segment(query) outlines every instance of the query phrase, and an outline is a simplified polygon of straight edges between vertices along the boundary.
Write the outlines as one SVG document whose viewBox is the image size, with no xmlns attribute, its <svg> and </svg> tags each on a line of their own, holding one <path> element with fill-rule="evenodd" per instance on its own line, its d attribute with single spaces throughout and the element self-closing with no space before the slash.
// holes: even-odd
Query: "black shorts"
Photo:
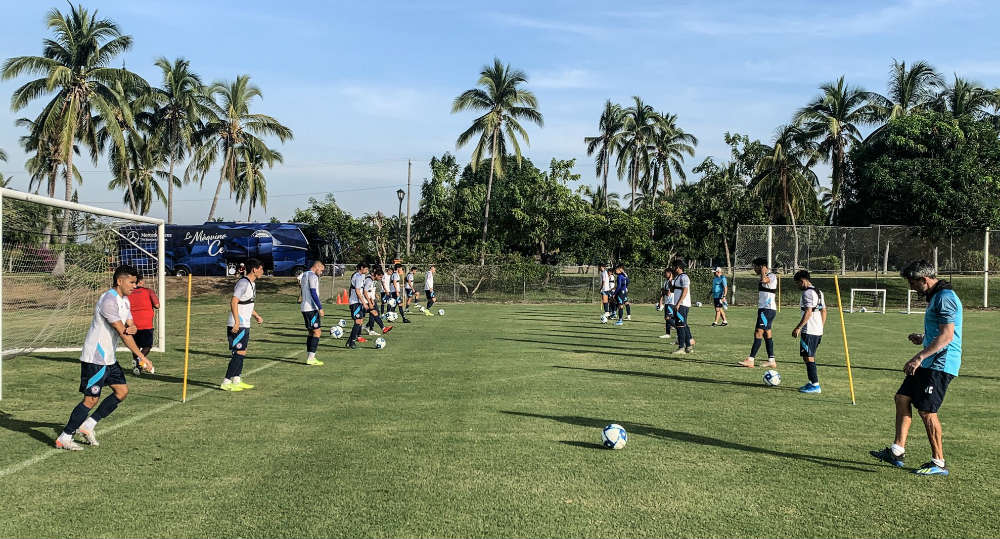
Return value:
<svg viewBox="0 0 1000 539">
<path fill-rule="evenodd" d="M 140 349 L 151 348 L 154 341 L 154 329 L 139 329 L 133 337 L 136 344 Z"/>
<path fill-rule="evenodd" d="M 675 313 L 675 306 L 672 304 L 666 304 L 664 307 L 664 319 L 669 320 L 673 318 Z"/>
<path fill-rule="evenodd" d="M 387 303 L 389 298 L 390 297 L 388 293 L 382 293 L 381 296 L 381 303 Z"/>
<path fill-rule="evenodd" d="M 231 326 L 227 328 L 226 334 L 230 351 L 245 351 L 248 345 L 250 334 L 250 327 L 245 328 L 240 327 L 236 333 L 232 333 L 232 328 Z"/>
<path fill-rule="evenodd" d="M 414 289 L 405 289 L 406 296 L 407 298 L 411 298 L 415 296 L 415 292 L 416 293 Z"/>
<path fill-rule="evenodd" d="M 601 293 L 604 298 L 610 299 L 611 295 L 611 291 L 602 291 Z"/>
<path fill-rule="evenodd" d="M 802 358 L 808 358 L 810 357 L 815 358 L 818 347 L 820 345 L 822 337 L 821 335 L 810 335 L 803 332 L 800 335 L 800 354 Z"/>
<path fill-rule="evenodd" d="M 722 308 L 723 304 L 724 298 L 720 297 L 717 298 L 713 297 L 713 304 L 715 308 Z"/>
<path fill-rule="evenodd" d="M 769 330 L 771 329 L 777 311 L 773 309 L 758 309 L 757 314 L 756 329 Z"/>
<path fill-rule="evenodd" d="M 81 381 L 79 391 L 86 396 L 96 397 L 100 395 L 103 387 L 114 385 L 123 385 L 127 384 L 123 370 L 117 362 L 110 365 L 103 365 L 81 362 Z"/>
<path fill-rule="evenodd" d="M 364 318 L 366 311 L 364 307 L 361 303 L 352 303 L 349 307 L 351 314 L 351 318 L 356 320 Z"/>
<path fill-rule="evenodd" d="M 436 295 L 434 291 L 430 290 L 425 290 L 425 293 L 426 297 L 431 298 L 436 298 Z"/>
<path fill-rule="evenodd" d="M 675 327 L 686 327 L 688 323 L 688 314 L 690 307 L 681 305 L 676 307 L 675 318 Z"/>
<path fill-rule="evenodd" d="M 954 375 L 938 370 L 920 367 L 913 375 L 906 376 L 897 393 L 911 398 L 913 405 L 920 411 L 931 413 L 936 413 L 943 402 L 947 388 Z"/>
<path fill-rule="evenodd" d="M 321 318 L 318 311 L 315 310 L 313 311 L 302 312 L 305 328 L 308 330 L 321 329 Z"/>
<path fill-rule="evenodd" d="M 615 302 L 619 305 L 623 305 L 629 301 L 628 297 L 626 292 L 626 294 L 620 294 L 616 295 L 615 300 Z"/>
</svg>

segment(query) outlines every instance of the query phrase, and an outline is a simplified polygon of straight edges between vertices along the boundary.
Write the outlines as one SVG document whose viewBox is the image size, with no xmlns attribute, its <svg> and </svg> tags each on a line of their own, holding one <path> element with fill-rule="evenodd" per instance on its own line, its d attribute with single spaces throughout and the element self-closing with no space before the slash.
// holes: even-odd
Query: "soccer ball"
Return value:
<svg viewBox="0 0 1000 539">
<path fill-rule="evenodd" d="M 380 337 L 375 340 L 375 341 L 374 345 L 376 349 L 381 349 L 385 347 L 386 345 L 386 341 L 384 338 Z"/>
<path fill-rule="evenodd" d="M 445 314 L 445 310 L 443 309 L 439 309 L 438 311 L 438 315 L 440 316 L 444 316 Z"/>
<path fill-rule="evenodd" d="M 609 424 L 602 430 L 602 442 L 605 447 L 610 449 L 617 450 L 624 448 L 627 442 L 628 436 L 626 431 L 621 425 L 615 424 Z"/>
<path fill-rule="evenodd" d="M 699 301 L 695 303 L 695 306 L 698 307 L 702 307 L 702 302 Z"/>
<path fill-rule="evenodd" d="M 867 309 L 865 307 L 861 307 L 860 310 L 861 313 L 866 313 L 867 311 Z"/>
<path fill-rule="evenodd" d="M 663 305 L 658 304 L 656 307 L 656 309 L 658 312 L 663 310 Z"/>
<path fill-rule="evenodd" d="M 344 333 L 344 329 L 339 326 L 335 326 L 330 329 L 330 335 L 333 337 L 338 339 L 343 337 Z"/>
<path fill-rule="evenodd" d="M 390 312 L 386 314 L 386 320 L 390 322 L 395 322 L 398 318 L 398 314 L 394 312 Z"/>
<path fill-rule="evenodd" d="M 608 321 L 608 316 L 605 312 L 605 314 L 602 314 L 601 319 L 600 318 L 602 324 L 606 324 Z"/>
<path fill-rule="evenodd" d="M 387 304 L 390 308 L 394 308 L 397 306 L 397 302 L 396 298 L 389 298 L 387 302 Z"/>
<path fill-rule="evenodd" d="M 781 381 L 781 377 L 779 373 L 775 370 L 767 370 L 763 376 L 763 381 L 765 385 L 770 386 L 776 386 L 780 385 Z"/>
<path fill-rule="evenodd" d="M 342 328 L 346 327 L 346 322 L 344 319 L 340 319 L 338 323 L 338 326 Z"/>
</svg>

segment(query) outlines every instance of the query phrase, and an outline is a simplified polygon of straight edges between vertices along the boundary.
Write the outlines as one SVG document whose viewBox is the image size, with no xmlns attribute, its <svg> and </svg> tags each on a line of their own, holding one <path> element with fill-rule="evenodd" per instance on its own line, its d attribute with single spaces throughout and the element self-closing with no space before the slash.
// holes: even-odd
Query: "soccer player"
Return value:
<svg viewBox="0 0 1000 539">
<path fill-rule="evenodd" d="M 382 289 L 380 312 L 388 312 L 387 306 L 393 290 L 391 282 L 391 278 L 392 272 L 389 268 L 385 268 L 385 271 L 380 271 L 381 276 L 380 281 L 380 285 Z M 375 266 L 381 270 L 382 266 Z"/>
<path fill-rule="evenodd" d="M 806 364 L 808 383 L 798 389 L 803 393 L 821 393 L 815 360 L 816 352 L 821 340 L 827 316 L 824 294 L 813 286 L 809 272 L 804 270 L 800 270 L 794 274 L 793 279 L 802 291 L 800 306 L 802 317 L 792 332 L 792 337 L 800 337 L 800 354 Z"/>
<path fill-rule="evenodd" d="M 351 282 L 350 303 L 349 308 L 354 324 L 348 340 L 346 344 L 346 348 L 355 349 L 358 347 L 357 342 L 361 332 L 365 313 L 373 309 L 374 305 L 369 304 L 364 290 L 365 280 L 365 276 L 369 271 L 369 263 L 361 262 L 356 267 L 356 271 L 351 278 Z"/>
<path fill-rule="evenodd" d="M 755 367 L 755 357 L 759 350 L 763 338 L 769 360 L 761 366 L 772 368 L 776 367 L 772 335 L 772 327 L 776 312 L 776 300 L 777 276 L 768 269 L 766 258 L 760 257 L 753 261 L 754 272 L 761 277 L 758 284 L 758 308 L 753 343 L 750 354 L 739 365 L 750 368 Z"/>
<path fill-rule="evenodd" d="M 623 320 L 624 308 L 628 301 L 628 278 L 624 271 L 624 265 L 619 263 L 615 268 L 615 283 L 614 294 L 617 311 L 617 315 L 618 319 L 615 323 L 616 326 L 621 326 L 624 324 Z"/>
<path fill-rule="evenodd" d="M 611 283 L 611 274 L 604 263 L 598 265 L 598 270 L 601 281 L 601 297 L 603 313 L 602 318 L 606 320 L 608 318 L 612 315 L 610 300 L 613 287 Z"/>
<path fill-rule="evenodd" d="M 664 311 L 665 334 L 658 338 L 665 339 L 670 338 L 671 334 L 671 328 L 674 323 L 675 304 L 673 292 L 673 281 L 674 275 L 671 267 L 664 268 L 663 276 L 664 280 L 661 289 L 661 293 L 658 305 L 658 308 Z"/>
<path fill-rule="evenodd" d="M 231 357 L 225 377 L 220 386 L 220 390 L 236 392 L 256 387 L 244 382 L 241 377 L 250 335 L 251 317 L 255 318 L 258 324 L 263 324 L 263 319 L 255 310 L 255 281 L 263 275 L 263 267 L 260 261 L 255 259 L 250 259 L 245 262 L 245 275 L 237 280 L 230 303 L 230 310 L 226 333 Z"/>
<path fill-rule="evenodd" d="M 364 289 L 370 308 L 368 311 L 369 317 L 366 327 L 367 331 L 370 336 L 376 335 L 374 328 L 375 323 L 380 327 L 382 334 L 386 334 L 392 330 L 392 326 L 385 326 L 381 318 L 380 312 L 376 307 L 375 295 L 376 291 L 375 279 L 380 280 L 384 273 L 380 266 L 375 266 L 374 270 L 368 275 L 365 274 Z M 370 275 L 374 272 L 374 276 Z"/>
<path fill-rule="evenodd" d="M 131 317 L 135 324 L 137 329 L 133 338 L 144 356 L 149 354 L 154 340 L 153 322 L 156 310 L 160 307 L 158 297 L 151 289 L 144 287 L 144 276 L 140 273 L 137 278 L 135 288 L 128 297 L 131 308 Z M 133 353 L 133 375 L 140 376 L 143 370 L 139 364 L 139 356 Z"/>
<path fill-rule="evenodd" d="M 401 281 L 404 276 L 404 267 L 400 264 L 395 264 L 391 279 L 392 291 L 392 296 L 396 301 L 396 307 L 403 323 L 408 323 L 412 322 L 405 316 L 403 305 L 403 298 L 404 292 L 401 285 Z"/>
<path fill-rule="evenodd" d="M 134 341 L 133 335 L 138 331 L 131 317 L 128 297 L 135 288 L 138 271 L 130 265 L 122 265 L 115 269 L 112 280 L 112 288 L 101 295 L 96 304 L 91 325 L 86 336 L 80 358 L 81 364 L 81 381 L 79 390 L 85 397 L 72 411 L 68 423 L 55 441 L 55 448 L 70 450 L 84 449 L 72 439 L 76 432 L 82 434 L 91 446 L 99 446 L 95 433 L 96 424 L 115 410 L 128 394 L 128 388 L 124 373 L 115 356 L 119 338 L 138 359 L 140 367 L 151 372 L 154 367 Z M 113 393 L 106 397 L 91 415 L 90 412 L 98 402 L 102 389 L 109 385 Z"/>
<path fill-rule="evenodd" d="M 430 265 L 426 273 L 425 280 L 425 293 L 427 304 L 425 312 L 426 315 L 433 316 L 433 314 L 430 310 L 432 306 L 436 303 L 436 295 L 434 289 L 434 275 L 436 272 L 436 266 Z"/>
<path fill-rule="evenodd" d="M 674 275 L 673 284 L 676 304 L 675 319 L 675 324 L 678 334 L 678 347 L 674 355 L 692 354 L 694 342 L 689 324 L 688 316 L 691 305 L 690 278 L 684 271 L 684 262 L 680 259 L 676 259 L 671 262 L 671 266 Z"/>
<path fill-rule="evenodd" d="M 721 266 L 714 269 L 714 275 L 712 285 L 713 304 L 715 309 L 715 319 L 711 326 L 727 326 L 728 322 L 725 311 L 725 304 L 728 293 L 728 284 L 727 279 L 723 274 Z"/>
<path fill-rule="evenodd" d="M 923 346 L 921 350 L 903 365 L 905 378 L 895 395 L 896 418 L 894 443 L 885 449 L 869 452 L 874 457 L 899 467 L 904 466 L 905 446 L 911 421 L 911 406 L 916 408 L 924 424 L 931 448 L 931 460 L 913 471 L 919 475 L 950 475 L 945 463 L 942 441 L 942 427 L 937 413 L 943 401 L 949 384 L 958 374 L 961 363 L 962 347 L 963 305 L 949 284 L 937 278 L 933 264 L 923 260 L 909 263 L 901 272 L 901 276 L 907 279 L 911 289 L 924 295 L 928 303 L 924 319 L 924 334 L 913 333 L 907 337 L 912 343 Z"/>
<path fill-rule="evenodd" d="M 406 274 L 405 283 L 405 291 L 406 295 L 405 302 L 405 312 L 409 313 L 411 303 L 419 302 L 419 294 L 414 287 L 415 275 L 417 271 L 417 266 L 411 266 L 408 273 Z"/>
<path fill-rule="evenodd" d="M 300 307 L 307 333 L 306 346 L 307 354 L 306 365 L 321 366 L 325 363 L 315 358 L 322 331 L 321 326 L 322 318 L 325 314 L 319 296 L 319 278 L 325 270 L 324 263 L 316 259 L 308 271 L 303 273 L 300 277 L 302 298 Z"/>
</svg>

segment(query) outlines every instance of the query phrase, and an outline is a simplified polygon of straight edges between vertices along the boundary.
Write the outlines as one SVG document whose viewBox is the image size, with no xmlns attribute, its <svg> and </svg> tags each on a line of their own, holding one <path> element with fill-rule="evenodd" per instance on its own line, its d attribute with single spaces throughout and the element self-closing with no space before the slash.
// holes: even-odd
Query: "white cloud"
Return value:
<svg viewBox="0 0 1000 539">
<path fill-rule="evenodd" d="M 364 115 L 386 117 L 408 117 L 421 116 L 427 113 L 428 107 L 440 104 L 446 111 L 448 106 L 445 101 L 412 88 L 399 87 L 401 88 L 359 84 L 349 84 L 338 87 L 336 92 L 346 100 L 345 104 L 356 112 Z"/>
<path fill-rule="evenodd" d="M 564 68 L 555 70 L 538 70 L 530 77 L 529 82 L 531 86 L 541 88 L 559 89 L 582 88 L 592 88 L 596 86 L 596 78 L 594 73 L 586 69 L 570 68 Z"/>
<path fill-rule="evenodd" d="M 599 27 L 588 25 L 578 24 L 555 20 L 545 20 L 513 15 L 497 13 L 489 15 L 499 22 L 518 27 L 581 35 L 586 37 L 599 38 L 606 35 L 606 31 Z"/>
</svg>

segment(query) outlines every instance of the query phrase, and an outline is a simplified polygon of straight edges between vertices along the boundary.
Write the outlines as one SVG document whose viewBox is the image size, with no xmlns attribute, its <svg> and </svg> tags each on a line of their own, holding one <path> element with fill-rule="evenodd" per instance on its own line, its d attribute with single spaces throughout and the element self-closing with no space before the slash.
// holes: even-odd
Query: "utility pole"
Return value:
<svg viewBox="0 0 1000 539">
<path fill-rule="evenodd" d="M 406 197 L 407 210 L 406 215 L 407 220 L 406 225 L 406 255 L 408 259 L 411 254 L 411 208 L 410 197 L 411 189 L 412 167 L 412 160 L 408 160 L 408 173 Z"/>
</svg>

